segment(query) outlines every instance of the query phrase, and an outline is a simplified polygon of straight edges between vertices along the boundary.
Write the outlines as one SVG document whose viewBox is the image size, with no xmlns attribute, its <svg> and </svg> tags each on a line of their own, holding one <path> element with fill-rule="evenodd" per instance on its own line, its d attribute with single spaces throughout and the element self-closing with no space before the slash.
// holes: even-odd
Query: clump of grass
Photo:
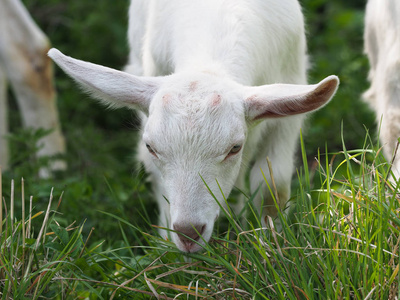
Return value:
<svg viewBox="0 0 400 300">
<path fill-rule="evenodd" d="M 171 242 L 162 240 L 154 234 L 141 232 L 150 246 L 142 246 L 144 254 L 139 256 L 107 258 L 117 262 L 120 267 L 113 280 L 119 285 L 119 289 L 113 291 L 112 298 L 131 295 L 127 288 L 135 288 L 145 295 L 151 294 L 158 299 L 243 299 L 400 299 L 399 247 L 400 243 L 400 205 L 399 182 L 390 181 L 390 166 L 386 163 L 378 150 L 364 149 L 349 152 L 345 150 L 322 159 L 319 154 L 316 167 L 310 170 L 305 160 L 303 170 L 298 173 L 300 183 L 287 216 L 279 215 L 282 231 L 277 231 L 271 218 L 268 227 L 260 229 L 259 215 L 255 214 L 243 225 L 228 211 L 224 210 L 229 223 L 228 230 L 215 236 L 204 248 L 203 252 L 191 254 L 181 254 Z M 255 212 L 249 196 L 248 210 Z M 271 188 L 270 192 L 274 195 L 273 184 L 267 183 Z"/>
<path fill-rule="evenodd" d="M 31 229 L 23 230 L 24 225 L 39 217 L 39 213 L 32 215 L 30 208 L 25 221 L 13 221 L 11 207 L 2 223 L 0 266 L 0 283 L 3 288 L 3 299 L 22 297 L 68 299 L 84 298 L 93 299 L 332 299 L 400 299 L 399 249 L 400 245 L 400 183 L 390 179 L 390 164 L 386 163 L 378 150 L 367 148 L 349 151 L 344 147 L 342 152 L 323 156 L 319 154 L 312 168 L 304 158 L 303 168 L 298 172 L 298 185 L 292 191 L 291 205 L 278 216 L 281 229 L 277 230 L 272 219 L 268 219 L 268 228 L 260 228 L 260 217 L 251 203 L 255 195 L 249 195 L 247 204 L 248 218 L 243 222 L 228 209 L 221 208 L 225 215 L 227 225 L 216 233 L 202 252 L 186 254 L 179 251 L 171 241 L 161 239 L 155 230 L 138 228 L 123 218 L 106 212 L 105 216 L 112 217 L 119 225 L 123 240 L 120 248 L 104 249 L 98 244 L 90 246 L 83 242 L 80 228 L 63 228 L 57 224 L 55 213 L 50 210 L 50 203 L 44 215 L 42 228 L 36 236 L 27 236 Z M 272 195 L 276 194 L 273 183 L 266 182 Z"/>
<path fill-rule="evenodd" d="M 3 199 L 1 168 L 0 170 L 0 290 L 1 299 L 27 299 L 50 298 L 65 293 L 70 293 L 71 286 L 61 276 L 66 273 L 70 274 L 76 272 L 76 260 L 83 255 L 84 246 L 81 234 L 82 226 L 70 226 L 63 228 L 57 222 L 55 216 L 57 212 L 52 210 L 53 192 L 51 189 L 47 210 L 34 213 L 33 197 L 29 197 L 29 210 L 25 209 L 24 180 L 21 180 L 21 199 L 15 199 L 15 185 L 13 180 L 11 184 L 10 200 Z M 17 220 L 14 210 L 16 200 L 22 202 L 21 220 Z M 58 209 L 62 199 L 62 195 L 57 204 Z"/>
</svg>

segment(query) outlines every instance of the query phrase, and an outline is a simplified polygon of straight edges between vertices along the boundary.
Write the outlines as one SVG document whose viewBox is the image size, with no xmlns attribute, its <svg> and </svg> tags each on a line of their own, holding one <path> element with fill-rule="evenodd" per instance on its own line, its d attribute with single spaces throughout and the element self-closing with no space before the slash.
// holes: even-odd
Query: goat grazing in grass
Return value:
<svg viewBox="0 0 400 300">
<path fill-rule="evenodd" d="M 376 113 L 377 119 L 380 126 L 380 138 L 382 143 L 385 156 L 389 159 L 393 157 L 400 134 L 400 2 L 397 0 L 369 0 L 367 4 L 365 19 L 365 31 L 364 35 L 365 51 L 368 56 L 370 64 L 370 69 L 369 78 L 371 82 L 370 89 L 364 94 L 364 98 L 369 102 Z M 392 170 L 397 179 L 400 175 L 400 155 L 397 154 L 393 163 Z"/>
<path fill-rule="evenodd" d="M 27 127 L 49 129 L 54 129 L 51 133 L 40 140 L 38 156 L 51 156 L 65 152 L 65 145 L 64 138 L 61 132 L 56 104 L 56 95 L 53 85 L 53 73 L 51 60 L 46 55 L 49 48 L 49 41 L 45 35 L 34 22 L 22 3 L 18 0 L 0 0 L 0 164 L 5 170 L 9 163 L 9 152 L 7 140 L 3 137 L 8 133 L 7 112 L 7 91 L 6 84 L 8 79 L 14 91 L 21 112 L 23 124 Z M 39 173 L 43 177 L 48 177 L 51 170 L 65 169 L 65 162 L 57 159 L 47 168 L 42 168 Z"/>
<path fill-rule="evenodd" d="M 301 9 L 296 0 L 258 0 L 144 1 L 132 0 L 130 10 L 129 39 L 131 50 L 127 73 L 67 57 L 54 48 L 48 54 L 60 67 L 95 97 L 110 106 L 134 108 L 142 113 L 142 138 L 139 145 L 139 156 L 151 176 L 160 210 L 160 226 L 167 227 L 172 239 L 180 250 L 187 252 L 197 251 L 210 239 L 215 221 L 221 210 L 211 193 L 217 197 L 221 205 L 226 206 L 221 194 L 228 196 L 234 185 L 244 189 L 247 170 L 252 165 L 250 173 L 251 191 L 255 192 L 263 181 L 262 168 L 267 180 L 271 180 L 266 158 L 270 159 L 278 194 L 278 206 L 283 208 L 290 195 L 290 185 L 294 164 L 294 154 L 299 133 L 305 113 L 318 109 L 330 100 L 338 87 L 338 78 L 332 75 L 315 85 L 306 85 L 306 46 Z M 262 197 L 262 190 L 255 201 L 264 219 L 267 215 L 276 216 L 277 210 L 272 197 L 265 189 Z M 166 237 L 169 232 L 161 230 Z"/>
</svg>

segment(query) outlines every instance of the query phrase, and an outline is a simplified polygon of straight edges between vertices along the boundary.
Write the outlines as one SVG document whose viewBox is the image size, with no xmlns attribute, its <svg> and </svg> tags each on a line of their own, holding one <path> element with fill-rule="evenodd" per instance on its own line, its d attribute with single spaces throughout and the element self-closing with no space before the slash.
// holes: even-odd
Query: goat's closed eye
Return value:
<svg viewBox="0 0 400 300">
<path fill-rule="evenodd" d="M 156 158 L 157 156 L 156 151 L 148 144 L 146 144 L 146 148 L 148 149 L 149 153 L 155 156 Z"/>
</svg>

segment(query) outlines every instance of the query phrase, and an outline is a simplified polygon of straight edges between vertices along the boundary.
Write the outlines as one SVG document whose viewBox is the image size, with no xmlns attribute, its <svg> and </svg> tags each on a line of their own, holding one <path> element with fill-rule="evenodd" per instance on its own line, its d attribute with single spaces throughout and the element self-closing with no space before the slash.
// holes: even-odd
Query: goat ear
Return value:
<svg viewBox="0 0 400 300">
<path fill-rule="evenodd" d="M 105 104 L 111 107 L 127 107 L 140 109 L 147 114 L 150 103 L 153 96 L 159 88 L 162 78 L 154 77 L 139 77 L 123 72 L 102 66 L 72 58 L 64 55 L 58 50 L 53 48 L 48 53 L 55 63 L 77 82 L 82 88 L 94 97 L 100 100 Z"/>
<path fill-rule="evenodd" d="M 245 102 L 246 113 L 249 120 L 258 120 L 266 118 L 275 118 L 301 114 L 317 110 L 329 102 L 335 93 L 339 84 L 339 78 L 333 75 L 326 78 L 319 83 L 314 85 L 275 84 L 249 88 Z"/>
</svg>

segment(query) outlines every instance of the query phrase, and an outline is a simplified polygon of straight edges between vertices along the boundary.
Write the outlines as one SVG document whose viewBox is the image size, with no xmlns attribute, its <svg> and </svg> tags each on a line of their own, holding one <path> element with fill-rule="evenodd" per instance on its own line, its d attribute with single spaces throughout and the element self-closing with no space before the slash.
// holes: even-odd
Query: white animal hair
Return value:
<svg viewBox="0 0 400 300">
<path fill-rule="evenodd" d="M 24 127 L 50 129 L 54 130 L 38 142 L 38 156 L 52 156 L 65 153 L 65 143 L 60 124 L 56 103 L 56 95 L 53 83 L 53 73 L 52 62 L 46 55 L 50 47 L 50 43 L 45 35 L 35 23 L 22 3 L 18 0 L 2 0 L 0 12 L 0 164 L 4 171 L 9 165 L 9 152 L 7 140 L 4 136 L 8 134 L 7 105 L 7 81 L 9 81 L 15 94 L 21 114 Z M 52 170 L 62 170 L 66 168 L 64 160 L 53 160 L 48 168 L 42 168 L 39 172 L 41 177 L 49 177 Z"/>
<path fill-rule="evenodd" d="M 333 75 L 314 85 L 306 85 L 306 51 L 303 18 L 298 2 L 293 0 L 250 0 L 154 1 L 132 0 L 129 15 L 130 22 L 128 35 L 131 48 L 129 63 L 125 70 L 130 74 L 90 64 L 65 56 L 57 50 L 51 50 L 49 54 L 61 68 L 93 94 L 105 101 L 139 109 L 142 116 L 142 139 L 139 144 L 139 157 L 151 175 L 160 210 L 160 225 L 169 229 L 171 238 L 182 251 L 191 252 L 198 251 L 203 243 L 211 238 L 214 223 L 220 212 L 219 207 L 205 186 L 203 179 L 221 204 L 226 206 L 220 191 L 227 197 L 234 186 L 245 189 L 245 175 L 250 164 L 251 192 L 255 192 L 264 180 L 261 169 L 271 183 L 266 158 L 270 158 L 278 193 L 278 206 L 283 208 L 290 195 L 290 183 L 294 164 L 293 159 L 299 132 L 305 113 L 316 110 L 326 104 L 336 92 L 339 79 Z M 277 210 L 272 197 L 264 186 L 255 201 L 263 216 L 263 225 L 267 215 L 276 216 Z M 160 230 L 161 235 L 168 236 L 168 231 Z M 235 208 L 239 211 L 244 207 L 242 203 Z"/>
<path fill-rule="evenodd" d="M 369 102 L 376 113 L 377 121 L 380 127 L 380 138 L 382 143 L 385 156 L 389 159 L 393 157 L 400 134 L 400 2 L 397 0 L 369 0 L 366 7 L 364 41 L 365 51 L 368 56 L 370 63 L 370 69 L 369 78 L 371 85 L 368 91 L 364 93 L 364 99 Z M 400 155 L 397 153 L 392 169 L 396 178 L 400 177 Z"/>
</svg>

